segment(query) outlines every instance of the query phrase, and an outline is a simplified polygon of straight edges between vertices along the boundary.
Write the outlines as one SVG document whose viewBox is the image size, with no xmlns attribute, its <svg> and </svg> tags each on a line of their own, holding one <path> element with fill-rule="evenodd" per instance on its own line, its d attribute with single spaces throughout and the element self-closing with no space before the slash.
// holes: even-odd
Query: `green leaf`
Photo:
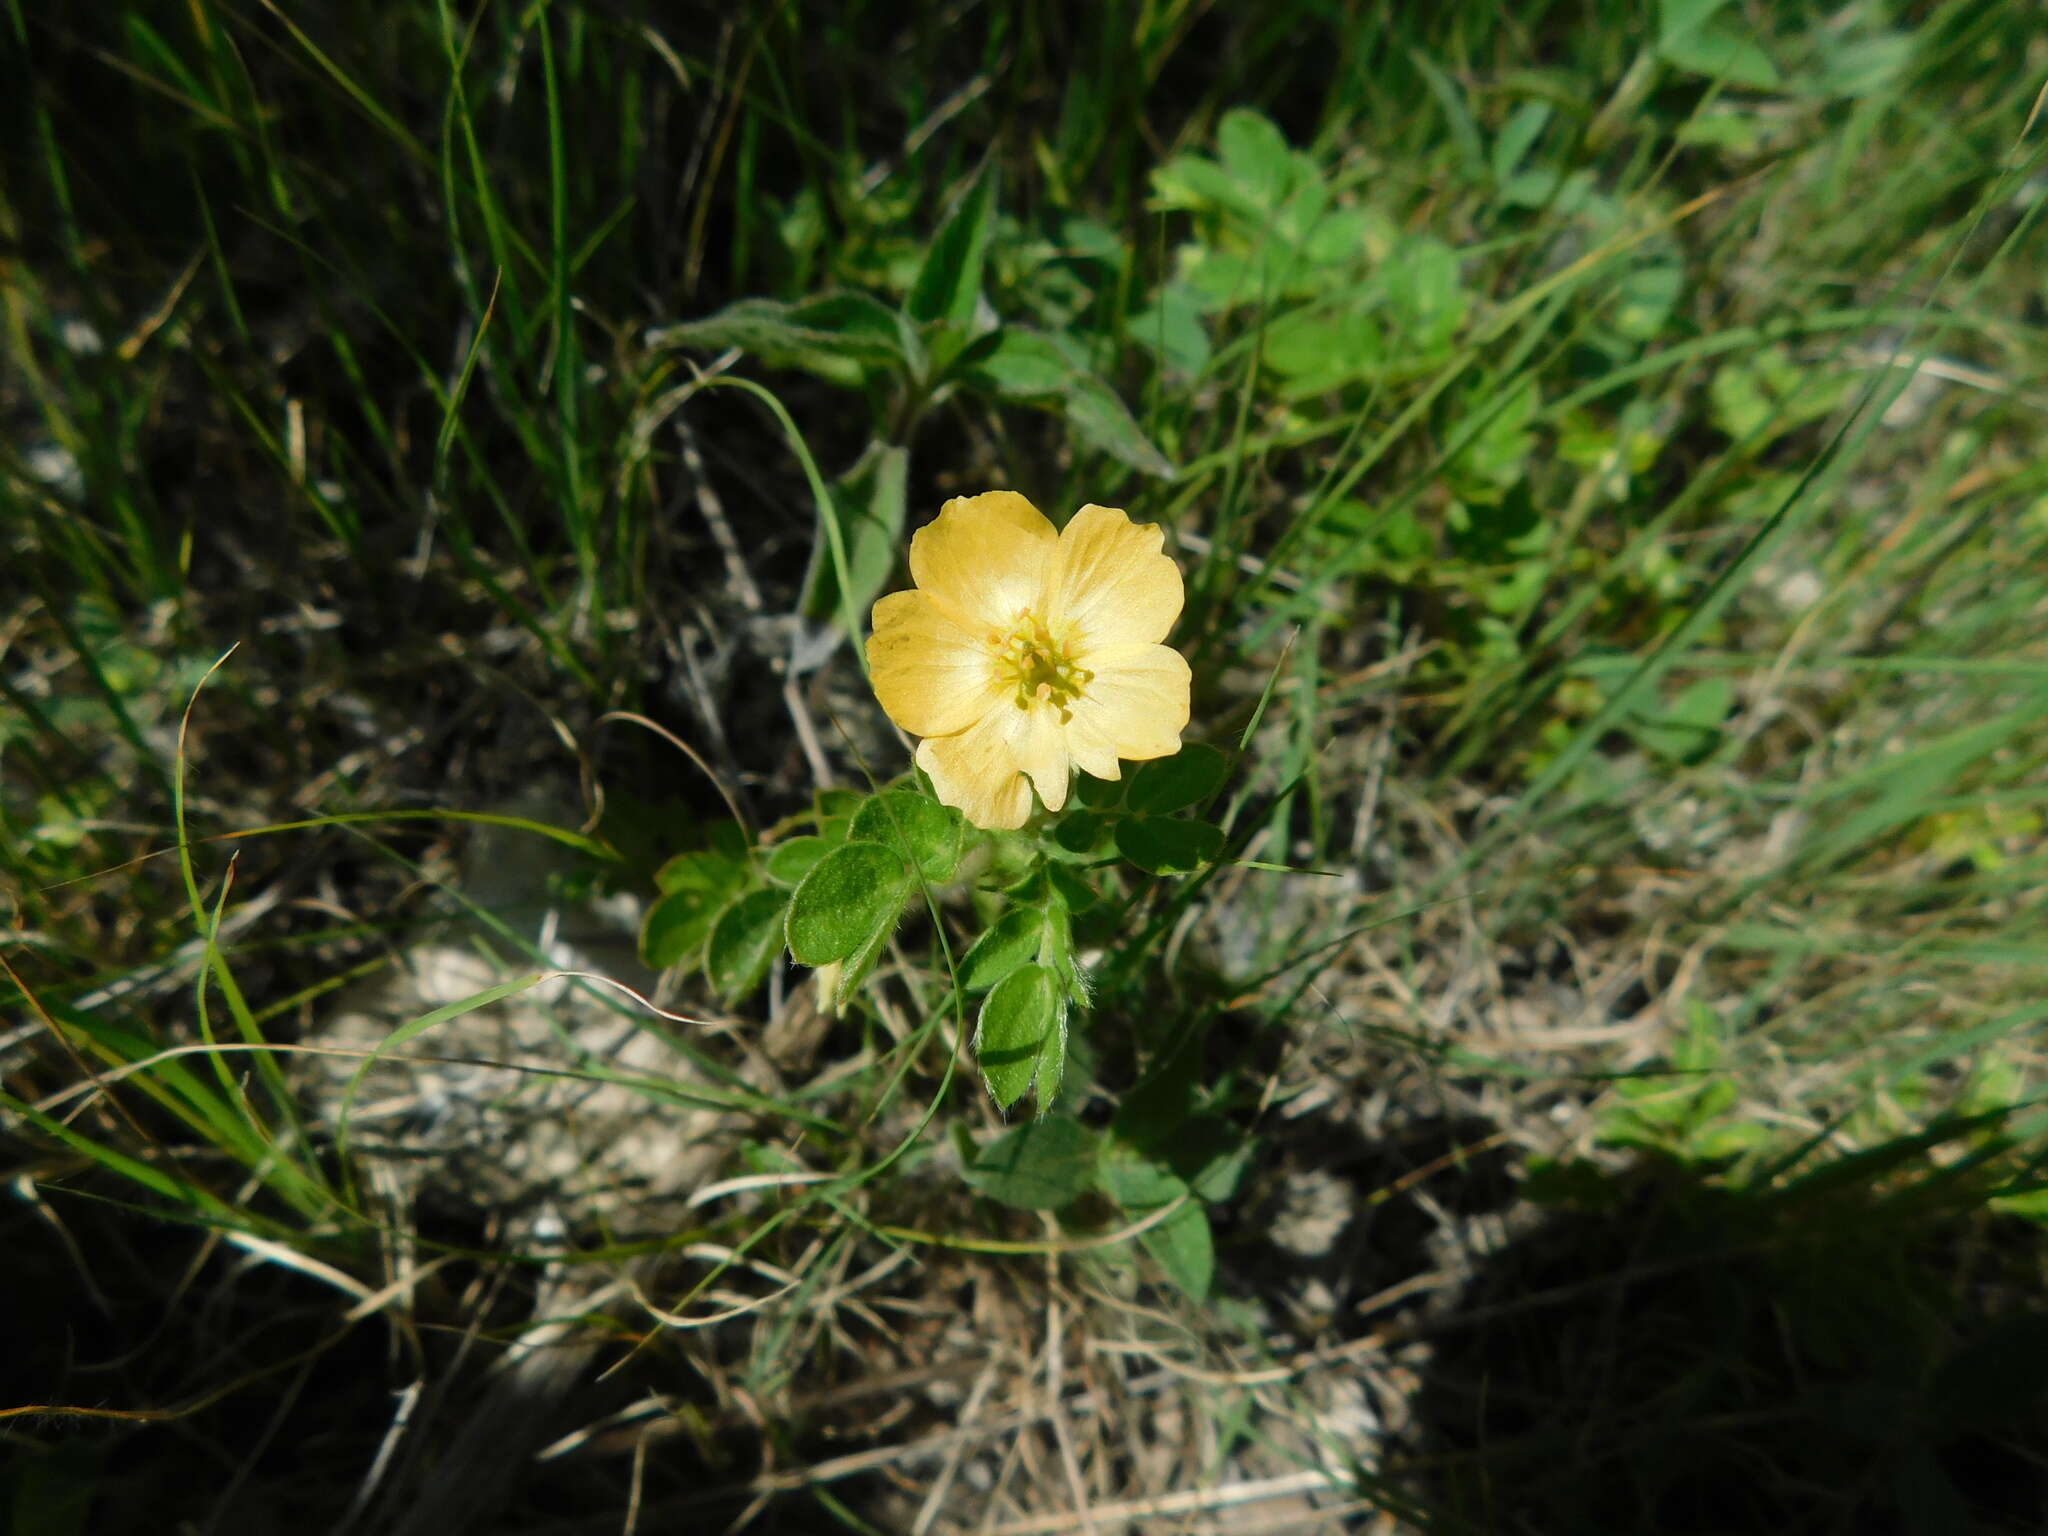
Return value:
<svg viewBox="0 0 2048 1536">
<path fill-rule="evenodd" d="M 814 967 L 845 961 L 860 951 L 878 948 L 877 934 L 886 939 L 911 891 L 910 872 L 895 851 L 875 843 L 850 841 L 826 854 L 801 881 L 791 898 L 786 925 L 787 946 L 799 962 Z"/>
<path fill-rule="evenodd" d="M 1410 59 L 1442 110 L 1450 138 L 1467 170 L 1476 179 L 1483 178 L 1488 168 L 1481 135 L 1459 87 L 1419 48 L 1410 48 Z"/>
<path fill-rule="evenodd" d="M 1142 472 L 1169 479 L 1174 468 L 1149 440 L 1114 391 L 1102 380 L 1080 368 L 1053 337 L 1027 328 L 1012 326 L 998 333 L 993 343 L 971 350 L 961 374 L 966 381 L 1004 400 L 1036 408 L 1061 410 L 1077 437 Z"/>
<path fill-rule="evenodd" d="M 1128 317 L 1125 322 L 1125 335 L 1134 342 L 1152 351 L 1170 371 L 1184 378 L 1196 378 L 1206 369 L 1212 354 L 1210 339 L 1201 318 L 1201 300 L 1182 283 L 1166 283 L 1155 293 L 1151 306 Z"/>
<path fill-rule="evenodd" d="M 952 878 L 959 862 L 965 823 L 957 811 L 913 790 L 892 790 L 872 797 L 855 812 L 848 834 L 850 840 L 877 843 L 893 849 L 918 868 L 927 882 L 941 885 Z"/>
<path fill-rule="evenodd" d="M 744 884 L 746 875 L 744 853 L 735 854 L 716 848 L 677 854 L 660 866 L 655 875 L 656 886 L 664 893 L 691 890 L 719 891 L 729 896 Z"/>
<path fill-rule="evenodd" d="M 1107 384 L 1092 375 L 1076 373 L 1070 381 L 1066 398 L 1065 416 L 1071 429 L 1084 441 L 1130 467 L 1155 478 L 1172 479 L 1176 469 L 1145 434 L 1116 393 Z"/>
<path fill-rule="evenodd" d="M 1525 101 L 1516 108 L 1494 141 L 1491 159 L 1491 168 L 1496 181 L 1505 181 L 1519 169 L 1523 160 L 1550 119 L 1553 109 L 1550 103 L 1542 101 Z"/>
<path fill-rule="evenodd" d="M 964 330 L 972 320 L 977 306 L 990 234 L 993 227 L 997 176 L 991 167 L 956 205 L 934 238 L 913 283 L 905 306 L 907 314 L 917 322 L 943 321 Z"/>
<path fill-rule="evenodd" d="M 837 984 L 833 993 L 836 1006 L 843 1007 L 854 997 L 885 951 L 894 931 L 894 922 L 878 925 L 855 950 L 841 961 Z"/>
<path fill-rule="evenodd" d="M 1830 376 L 1820 370 L 1804 368 L 1781 345 L 1774 344 L 1721 366 L 1708 386 L 1714 423 L 1730 436 L 1742 441 L 1760 432 L 1755 447 L 1835 409 L 1847 393 L 1848 379 L 1843 375 Z"/>
<path fill-rule="evenodd" d="M 766 870 L 771 879 L 785 885 L 797 885 L 835 844 L 823 836 L 803 835 L 785 839 L 765 852 Z"/>
<path fill-rule="evenodd" d="M 1083 809 L 1069 811 L 1051 830 L 1051 839 L 1060 854 L 1086 861 L 1097 857 L 1112 819 L 1099 812 Z"/>
<path fill-rule="evenodd" d="M 1204 1201 L 1222 1201 L 1232 1196 L 1249 1162 L 1253 1144 L 1222 1116 L 1194 1111 L 1201 1050 L 1199 1036 L 1184 1040 L 1171 1056 L 1124 1096 L 1108 1128 L 1118 1147 L 1180 1178 Z"/>
<path fill-rule="evenodd" d="M 1665 62 L 1687 72 L 1756 90 L 1775 89 L 1781 82 L 1779 71 L 1737 12 L 1724 14 L 1728 0 L 1660 0 L 1660 23 L 1657 53 Z"/>
<path fill-rule="evenodd" d="M 1192 743 L 1173 756 L 1143 763 L 1133 776 L 1128 793 L 1128 804 L 1136 811 L 1158 815 L 1183 809 L 1208 800 L 1222 785 L 1231 771 L 1231 761 L 1223 752 L 1206 744 Z"/>
<path fill-rule="evenodd" d="M 1129 1217 L 1140 1218 L 1184 1198 L 1186 1203 L 1162 1222 L 1140 1234 L 1140 1243 L 1161 1265 L 1170 1280 L 1194 1301 L 1204 1300 L 1213 1281 L 1214 1265 L 1213 1239 L 1205 1209 L 1183 1180 L 1165 1167 L 1130 1150 L 1113 1146 L 1106 1148 L 1099 1171 L 1103 1189 Z"/>
<path fill-rule="evenodd" d="M 981 339 L 961 360 L 963 375 L 975 385 L 1003 399 L 1022 404 L 1043 405 L 1063 399 L 1070 376 L 1076 371 L 1071 360 L 1048 335 L 1023 327 L 1010 326 Z"/>
<path fill-rule="evenodd" d="M 1651 341 L 1661 334 L 1684 289 L 1684 269 L 1674 262 L 1639 268 L 1627 274 L 1615 287 L 1615 295 L 1610 313 L 1615 331 L 1630 340 Z"/>
<path fill-rule="evenodd" d="M 907 504 L 908 451 L 902 447 L 874 441 L 853 468 L 829 487 L 832 509 L 837 517 L 846 561 L 846 598 L 841 599 L 838 561 L 826 531 L 821 525 L 815 538 L 801 606 L 804 613 L 818 622 L 850 617 L 856 624 L 865 622 L 870 605 L 885 584 L 899 557 Z"/>
<path fill-rule="evenodd" d="M 744 870 L 715 854 L 687 854 L 669 862 L 658 877 L 666 882 L 667 893 L 648 910 L 641 929 L 640 950 L 643 960 L 651 969 L 664 970 L 676 966 L 693 966 L 700 960 L 705 942 L 720 911 L 731 901 L 744 882 Z"/>
<path fill-rule="evenodd" d="M 705 951 L 705 972 L 715 991 L 727 1001 L 738 1001 L 758 987 L 783 946 L 788 895 L 778 890 L 757 890 L 741 897 L 723 910 L 710 930 Z"/>
<path fill-rule="evenodd" d="M 1041 1115 L 1049 1112 L 1057 1101 L 1066 1063 L 1069 1019 L 1072 1005 L 1077 1001 L 1085 1008 L 1087 999 L 1084 991 L 1076 983 L 1068 983 L 1057 1011 L 1056 1027 L 1048 1031 L 1041 1044 L 1035 1084 Z M 1070 965 L 1071 961 L 1063 961 L 1062 965 Z"/>
<path fill-rule="evenodd" d="M 649 346 L 718 350 L 733 346 L 772 364 L 796 366 L 840 383 L 856 382 L 868 367 L 903 369 L 908 363 L 895 314 L 868 295 L 849 292 L 824 295 L 792 305 L 764 299 L 743 299 L 709 317 L 653 330 L 646 337 Z"/>
<path fill-rule="evenodd" d="M 975 1040 L 983 1076 L 999 1106 L 1007 1110 L 1024 1096 L 1037 1076 L 1049 1037 L 1065 1030 L 1066 991 L 1057 973 L 1044 965 L 1028 964 L 1012 972 L 990 993 L 980 1012 Z"/>
<path fill-rule="evenodd" d="M 1062 908 L 1070 914 L 1086 912 L 1099 903 L 1099 893 L 1079 872 L 1060 864 L 1051 864 L 1046 869 L 1047 882 Z"/>
<path fill-rule="evenodd" d="M 1046 913 L 1036 906 L 1015 906 L 976 940 L 959 965 L 960 987 L 965 992 L 986 991 L 996 986 L 1023 965 L 1036 962 L 1046 935 Z"/>
<path fill-rule="evenodd" d="M 1150 172 L 1155 208 L 1197 211 L 1226 210 L 1250 224 L 1266 212 L 1253 187 L 1240 182 L 1224 166 L 1200 154 L 1178 155 Z"/>
<path fill-rule="evenodd" d="M 1131 817 L 1117 823 L 1115 835 L 1116 846 L 1125 859 L 1152 874 L 1192 873 L 1215 859 L 1225 841 L 1221 828 L 1200 821 L 1142 817 Z"/>
<path fill-rule="evenodd" d="M 1380 324 L 1371 315 L 1353 310 L 1333 312 L 1323 305 L 1313 305 L 1286 313 L 1266 326 L 1260 356 L 1265 366 L 1288 381 L 1287 393 L 1291 399 L 1338 390 L 1354 380 L 1371 377 L 1381 371 L 1387 359 Z"/>
<path fill-rule="evenodd" d="M 1250 1163 L 1253 1147 L 1250 1140 L 1239 1137 L 1232 1126 L 1216 1117 L 1202 1116 L 1188 1121 L 1169 1143 L 1168 1159 L 1183 1176 L 1196 1196 L 1207 1203 L 1226 1201 L 1234 1195 Z"/>
<path fill-rule="evenodd" d="M 1526 377 L 1498 392 L 1483 392 L 1473 403 L 1470 414 L 1452 430 L 1451 441 L 1464 443 L 1445 469 L 1463 501 L 1495 500 L 1523 477 L 1534 442 L 1533 426 L 1541 399 L 1534 381 Z"/>
<path fill-rule="evenodd" d="M 1276 208 L 1294 188 L 1299 176 L 1298 158 L 1279 129 L 1269 118 L 1253 110 L 1241 108 L 1228 111 L 1218 125 L 1216 140 L 1222 166 L 1258 207 Z"/>
<path fill-rule="evenodd" d="M 1140 1241 L 1165 1271 L 1169 1279 L 1189 1298 L 1198 1303 L 1206 1301 L 1213 1279 L 1215 1266 L 1213 1236 L 1206 1208 L 1198 1201 L 1192 1200 L 1158 1225 L 1140 1234 Z"/>
<path fill-rule="evenodd" d="M 1427 236 L 1404 240 L 1378 278 L 1387 299 L 1388 313 L 1400 326 L 1405 341 L 1425 351 L 1437 351 L 1449 345 L 1465 321 L 1472 300 L 1462 287 L 1458 252 L 1443 242 Z"/>
<path fill-rule="evenodd" d="M 1055 1115 L 1027 1122 L 1008 1131 L 984 1149 L 964 1169 L 966 1181 L 980 1193 L 1014 1209 L 1053 1210 L 1072 1204 L 1095 1184 L 1099 1136 L 1069 1116 Z"/>
<path fill-rule="evenodd" d="M 1634 719 L 1630 732 L 1644 747 L 1674 762 L 1688 765 L 1698 763 L 1710 755 L 1721 740 L 1721 728 L 1735 700 L 1734 686 L 1726 677 L 1710 676 L 1693 683 L 1655 717 Z"/>
<path fill-rule="evenodd" d="M 1839 33 L 1834 28 L 1821 28 L 1810 35 L 1816 46 L 1818 68 L 1816 84 L 1827 95 L 1851 99 L 1881 95 L 1910 67 L 1916 48 L 1914 37 L 1902 32 L 1879 32 L 1860 35 Z"/>
</svg>

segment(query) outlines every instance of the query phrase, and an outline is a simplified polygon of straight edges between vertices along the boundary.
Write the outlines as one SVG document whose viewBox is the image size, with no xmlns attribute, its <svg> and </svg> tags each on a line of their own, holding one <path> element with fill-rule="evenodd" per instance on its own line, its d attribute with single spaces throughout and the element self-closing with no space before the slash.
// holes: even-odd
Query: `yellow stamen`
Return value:
<svg viewBox="0 0 2048 1536">
<path fill-rule="evenodd" d="M 999 670 L 1006 685 L 1014 688 L 1017 706 L 1026 710 L 1037 704 L 1048 704 L 1058 709 L 1065 720 L 1072 702 L 1093 680 L 1093 674 L 1077 664 L 1072 626 L 1049 623 L 1032 610 L 1023 610 L 1008 633 L 992 635 Z"/>
</svg>

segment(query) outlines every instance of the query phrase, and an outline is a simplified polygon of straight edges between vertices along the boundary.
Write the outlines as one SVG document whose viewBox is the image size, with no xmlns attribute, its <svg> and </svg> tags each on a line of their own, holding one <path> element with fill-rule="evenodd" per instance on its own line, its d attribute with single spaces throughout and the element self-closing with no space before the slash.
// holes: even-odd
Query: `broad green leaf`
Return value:
<svg viewBox="0 0 2048 1536">
<path fill-rule="evenodd" d="M 1154 208 L 1162 210 L 1210 211 L 1226 210 L 1249 222 L 1257 220 L 1265 209 L 1255 187 L 1239 180 L 1225 167 L 1201 154 L 1186 154 L 1175 157 L 1150 172 Z"/>
<path fill-rule="evenodd" d="M 1069 811 L 1051 831 L 1052 842 L 1061 853 L 1085 860 L 1097 857 L 1111 822 L 1110 818 L 1099 812 L 1082 809 Z"/>
<path fill-rule="evenodd" d="M 863 792 L 838 789 L 822 789 L 814 794 L 815 820 L 818 834 L 835 846 L 846 841 L 852 816 L 869 797 Z"/>
<path fill-rule="evenodd" d="M 766 869 L 770 878 L 784 885 L 796 885 L 835 845 L 823 836 L 804 835 L 786 839 L 766 851 L 765 858 Z"/>
<path fill-rule="evenodd" d="M 1203 743 L 1190 743 L 1172 757 L 1149 761 L 1141 765 L 1133 776 L 1128 793 L 1128 806 L 1139 812 L 1161 815 L 1196 805 L 1210 798 L 1230 775 L 1231 761 L 1223 752 Z"/>
<path fill-rule="evenodd" d="M 728 895 L 738 890 L 746 878 L 744 852 L 736 854 L 716 848 L 676 854 L 660 866 L 655 875 L 656 886 L 665 893 L 687 890 L 720 891 Z"/>
<path fill-rule="evenodd" d="M 640 944 L 641 957 L 652 969 L 663 970 L 679 965 L 694 966 L 701 959 L 704 943 L 719 913 L 743 889 L 747 873 L 742 865 L 717 853 L 695 852 L 676 856 L 657 873 L 657 883 L 665 894 L 649 909 L 643 921 Z"/>
<path fill-rule="evenodd" d="M 1104 1190 L 1128 1216 L 1139 1219 L 1179 1200 L 1186 1202 L 1162 1222 L 1140 1234 L 1140 1242 L 1159 1263 L 1176 1286 L 1195 1301 L 1205 1300 L 1214 1275 L 1213 1240 L 1206 1211 L 1184 1180 L 1164 1166 L 1129 1149 L 1106 1145 L 1100 1166 L 1100 1180 Z"/>
<path fill-rule="evenodd" d="M 1152 351 L 1171 372 L 1190 379 L 1198 377 L 1208 365 L 1212 352 L 1208 333 L 1201 319 L 1201 304 L 1195 294 L 1181 283 L 1167 283 L 1158 289 L 1149 308 L 1130 315 L 1125 322 L 1125 335 L 1132 341 Z"/>
<path fill-rule="evenodd" d="M 1674 262 L 1636 268 L 1615 285 L 1615 295 L 1609 314 L 1615 331 L 1630 340 L 1651 341 L 1661 334 L 1684 289 L 1684 269 Z"/>
<path fill-rule="evenodd" d="M 980 1010 L 976 1036 L 978 1057 L 988 1088 L 1000 1107 L 1007 1109 L 1024 1097 L 1038 1073 L 1049 1035 L 1063 1029 L 1066 994 L 1058 974 L 1048 967 L 1030 963 L 1015 970 L 992 991 Z"/>
<path fill-rule="evenodd" d="M 1201 821 L 1135 816 L 1118 822 L 1115 834 L 1116 846 L 1125 859 L 1152 874 L 1185 873 L 1195 871 L 1212 862 L 1225 843 L 1222 829 Z"/>
<path fill-rule="evenodd" d="M 1265 253 L 1256 259 L 1234 252 L 1196 245 L 1183 246 L 1177 256 L 1178 283 L 1203 314 L 1245 305 L 1270 303 L 1277 277 L 1272 269 L 1275 264 Z"/>
<path fill-rule="evenodd" d="M 1198 1116 L 1186 1122 L 1169 1140 L 1166 1153 L 1170 1164 L 1186 1181 L 1195 1195 L 1207 1203 L 1226 1201 L 1234 1195 L 1252 1158 L 1253 1143 L 1217 1116 Z"/>
<path fill-rule="evenodd" d="M 1140 1241 L 1164 1270 L 1169 1278 L 1186 1296 L 1198 1303 L 1206 1300 L 1213 1280 L 1215 1263 L 1213 1236 L 1206 1209 L 1199 1200 L 1191 1200 L 1158 1225 L 1140 1234 Z"/>
<path fill-rule="evenodd" d="M 1015 906 L 982 934 L 969 949 L 959 966 L 960 988 L 966 992 L 986 991 L 996 986 L 1023 965 L 1037 961 L 1046 936 L 1046 913 L 1036 906 Z"/>
<path fill-rule="evenodd" d="M 827 621 L 851 616 L 856 624 L 865 623 L 870 606 L 885 584 L 900 554 L 907 502 L 908 451 L 901 446 L 873 442 L 856 465 L 830 487 L 831 505 L 838 520 L 847 568 L 845 600 L 841 598 L 838 561 L 827 532 L 821 525 L 816 534 L 801 610 L 814 620 Z"/>
<path fill-rule="evenodd" d="M 1257 207 L 1276 208 L 1294 188 L 1300 174 L 1299 160 L 1278 127 L 1268 118 L 1253 110 L 1241 108 L 1228 111 L 1219 123 L 1216 136 L 1219 155 L 1224 168 Z"/>
<path fill-rule="evenodd" d="M 851 841 L 823 856 L 796 888 L 791 899 L 786 926 L 787 947 L 799 962 L 814 967 L 846 961 L 858 952 L 875 947 L 877 935 L 885 936 L 894 926 L 912 887 L 909 869 L 895 852 L 876 843 Z"/>
<path fill-rule="evenodd" d="M 1047 881 L 1059 904 L 1067 913 L 1076 914 L 1087 911 L 1096 905 L 1100 897 L 1093 885 L 1078 871 L 1063 865 L 1053 864 L 1046 869 Z"/>
<path fill-rule="evenodd" d="M 1202 1045 L 1198 1037 L 1186 1041 L 1150 1075 L 1124 1095 L 1108 1129 L 1118 1149 L 1182 1179 L 1202 1200 L 1219 1201 L 1231 1197 L 1250 1159 L 1252 1143 L 1224 1117 L 1195 1111 Z"/>
<path fill-rule="evenodd" d="M 868 798 L 866 794 L 856 790 L 834 788 L 818 789 L 813 797 L 815 815 L 821 820 L 850 818 Z"/>
<path fill-rule="evenodd" d="M 1350 280 L 1360 266 L 1378 267 L 1400 243 L 1400 227 L 1383 212 L 1374 209 L 1346 207 L 1327 211 L 1304 239 L 1300 252 L 1306 263 L 1328 287 Z"/>
<path fill-rule="evenodd" d="M 1289 399 L 1338 390 L 1353 381 L 1379 374 L 1387 359 L 1379 321 L 1360 311 L 1331 311 L 1318 304 L 1289 312 L 1267 326 L 1262 342 L 1261 362 L 1288 382 Z"/>
<path fill-rule="evenodd" d="M 1470 307 L 1470 296 L 1462 289 L 1459 254 L 1444 242 L 1427 236 L 1404 240 L 1379 275 L 1379 284 L 1388 299 L 1387 311 L 1403 333 L 1402 341 L 1427 352 L 1448 347 L 1462 326 Z"/>
<path fill-rule="evenodd" d="M 906 313 L 917 322 L 943 321 L 964 330 L 972 320 L 977 306 L 990 234 L 994 223 L 996 176 L 992 166 L 957 204 L 934 237 L 914 281 L 905 306 Z"/>
<path fill-rule="evenodd" d="M 715 991 L 727 1001 L 738 1001 L 758 987 L 783 945 L 788 896 L 780 890 L 757 890 L 741 897 L 722 912 L 710 930 L 705 949 L 705 972 Z"/>
<path fill-rule="evenodd" d="M 939 885 L 951 880 L 958 865 L 964 833 L 964 821 L 958 812 L 917 791 L 891 790 L 870 798 L 855 812 L 848 835 L 851 840 L 877 843 L 898 851 L 921 872 L 927 882 Z"/>
<path fill-rule="evenodd" d="M 1745 22 L 1740 8 L 1728 9 L 1726 0 L 1660 0 L 1657 51 L 1660 58 L 1681 70 L 1749 89 L 1770 90 L 1782 83 L 1780 73 Z"/>
<path fill-rule="evenodd" d="M 1084 772 L 1076 776 L 1074 798 L 1083 807 L 1095 810 L 1110 810 L 1120 806 L 1128 783 L 1127 777 L 1106 780 Z"/>
<path fill-rule="evenodd" d="M 967 1182 L 981 1194 L 1017 1209 L 1051 1210 L 1066 1206 L 1088 1192 L 1096 1182 L 1099 1136 L 1067 1115 L 1052 1115 L 1016 1126 L 980 1151 L 964 1171 Z"/>
<path fill-rule="evenodd" d="M 1023 404 L 1044 405 L 1062 400 L 1075 365 L 1047 334 L 1012 325 L 981 339 L 961 358 L 962 372 L 971 382 L 1005 400 Z"/>
</svg>

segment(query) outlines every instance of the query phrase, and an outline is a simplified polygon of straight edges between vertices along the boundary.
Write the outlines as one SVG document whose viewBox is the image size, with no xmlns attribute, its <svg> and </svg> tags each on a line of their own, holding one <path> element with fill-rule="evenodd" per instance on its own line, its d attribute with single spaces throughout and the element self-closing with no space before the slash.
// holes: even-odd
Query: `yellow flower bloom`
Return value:
<svg viewBox="0 0 2048 1536">
<path fill-rule="evenodd" d="M 1181 655 L 1162 643 L 1184 604 L 1182 579 L 1155 524 L 1134 524 L 1122 510 L 1084 505 L 1060 534 L 1022 495 L 998 491 L 951 500 L 911 541 L 910 566 L 916 588 L 883 597 L 874 607 L 868 651 L 874 689 L 886 712 L 906 731 L 923 738 L 915 755 L 942 801 L 986 829 L 1017 829 L 1031 812 L 1032 788 L 1050 811 L 1065 805 L 1072 766 L 1109 781 L 1120 777 L 1119 759 L 1146 760 L 1175 754 L 1190 713 L 1190 671 Z"/>
</svg>

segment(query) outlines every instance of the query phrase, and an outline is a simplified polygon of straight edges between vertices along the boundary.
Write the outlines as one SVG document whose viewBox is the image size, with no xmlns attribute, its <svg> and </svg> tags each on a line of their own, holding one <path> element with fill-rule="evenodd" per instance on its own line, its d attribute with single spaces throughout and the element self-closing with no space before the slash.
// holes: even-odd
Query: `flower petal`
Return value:
<svg viewBox="0 0 2048 1536">
<path fill-rule="evenodd" d="M 1030 607 L 1043 591 L 1059 541 L 1050 523 L 1020 494 L 998 490 L 946 502 L 937 518 L 913 535 L 908 563 L 916 585 L 935 599 L 956 622 L 973 630 L 1010 625 L 1019 611 Z"/>
<path fill-rule="evenodd" d="M 1134 524 L 1124 511 L 1091 504 L 1080 508 L 1060 535 L 1056 559 L 1045 592 L 1043 611 L 1049 620 L 1075 624 L 1079 649 L 1089 650 L 1118 645 L 1156 644 L 1166 638 L 1184 603 L 1182 575 L 1174 561 L 1163 553 L 1163 530 L 1156 524 Z"/>
<path fill-rule="evenodd" d="M 993 656 L 985 641 L 955 623 L 928 595 L 914 590 L 889 594 L 875 604 L 867 652 L 875 693 L 890 718 L 904 730 L 920 736 L 943 736 L 962 731 L 995 707 L 1002 697 Z"/>
<path fill-rule="evenodd" d="M 979 828 L 1008 830 L 1021 826 L 1030 813 L 1033 786 L 1049 810 L 1061 810 L 1067 798 L 1071 768 L 1063 724 L 1057 708 L 1042 703 L 1026 710 L 1006 702 L 960 733 L 926 738 L 918 747 L 917 763 L 931 778 L 940 802 L 956 807 Z"/>
<path fill-rule="evenodd" d="M 972 824 L 986 830 L 1012 830 L 1022 826 L 1032 807 L 1031 782 L 1024 776 L 1007 735 L 1008 717 L 1020 713 L 1013 708 L 994 710 L 962 732 L 942 737 L 928 737 L 919 744 L 915 760 L 931 779 L 938 800 L 961 811 Z"/>
<path fill-rule="evenodd" d="M 1071 775 L 1071 761 L 1059 709 L 1048 703 L 1039 703 L 1028 709 L 1008 711 L 1014 718 L 1010 728 L 1011 745 L 1017 761 L 1030 780 L 1048 810 L 1058 812 L 1066 802 Z"/>
<path fill-rule="evenodd" d="M 1172 755 L 1181 748 L 1180 735 L 1189 721 L 1191 676 L 1187 661 L 1170 647 L 1154 644 L 1116 646 L 1082 655 L 1078 664 L 1094 675 L 1072 706 L 1066 729 L 1067 746 L 1076 765 L 1104 780 L 1119 778 L 1118 758 L 1140 761 Z"/>
</svg>

